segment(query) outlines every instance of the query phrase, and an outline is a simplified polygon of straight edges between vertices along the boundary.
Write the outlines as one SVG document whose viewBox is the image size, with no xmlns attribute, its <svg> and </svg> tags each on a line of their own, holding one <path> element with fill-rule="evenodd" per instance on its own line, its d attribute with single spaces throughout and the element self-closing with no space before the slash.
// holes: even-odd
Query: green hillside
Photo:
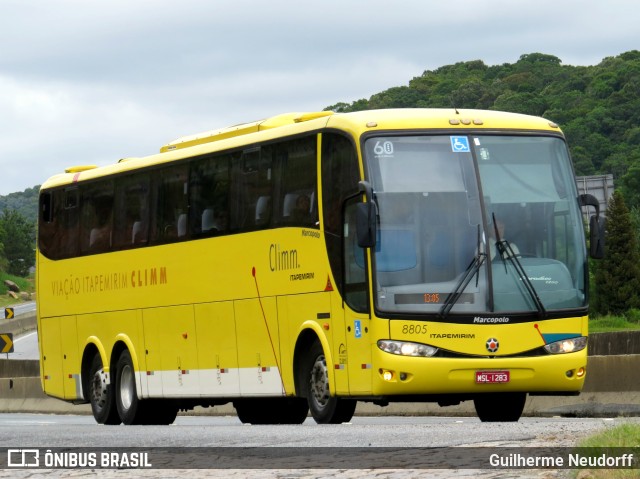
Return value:
<svg viewBox="0 0 640 479">
<path fill-rule="evenodd" d="M 0 214 L 5 210 L 14 210 L 16 211 L 31 223 L 35 224 L 37 219 L 38 201 L 39 185 L 31 188 L 27 188 L 22 192 L 11 193 L 5 196 L 0 196 Z"/>
</svg>

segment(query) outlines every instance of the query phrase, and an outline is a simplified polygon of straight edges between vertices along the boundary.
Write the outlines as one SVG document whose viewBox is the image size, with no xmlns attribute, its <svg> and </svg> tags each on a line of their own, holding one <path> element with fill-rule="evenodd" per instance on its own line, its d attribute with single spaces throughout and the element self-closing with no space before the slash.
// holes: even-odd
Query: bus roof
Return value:
<svg viewBox="0 0 640 479">
<path fill-rule="evenodd" d="M 464 129 L 538 131 L 561 132 L 557 124 L 543 118 L 527 115 L 486 110 L 442 109 L 408 109 L 367 110 L 349 113 L 335 113 L 330 111 L 285 113 L 270 118 L 179 138 L 161 147 L 160 153 L 141 158 L 124 158 L 113 164 L 101 167 L 90 165 L 66 168 L 65 173 L 53 176 L 43 184 L 43 188 L 54 187 L 126 171 L 214 152 L 240 148 L 247 145 L 326 128 L 334 128 L 348 132 L 356 138 L 369 131 L 412 130 L 466 130 Z"/>
<path fill-rule="evenodd" d="M 322 112 L 298 113 L 288 113 L 279 115 L 266 119 L 254 122 L 241 124 L 221 129 L 208 131 L 179 138 L 160 148 L 161 153 L 181 148 L 184 148 L 249 134 L 293 124 L 333 115 L 333 111 L 320 111 Z"/>
</svg>

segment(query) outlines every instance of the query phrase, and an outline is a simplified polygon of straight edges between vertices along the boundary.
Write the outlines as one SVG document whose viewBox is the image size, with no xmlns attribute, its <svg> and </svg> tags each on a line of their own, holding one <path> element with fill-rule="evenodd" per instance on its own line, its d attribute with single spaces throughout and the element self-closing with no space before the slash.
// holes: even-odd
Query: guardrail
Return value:
<svg viewBox="0 0 640 479">
<path fill-rule="evenodd" d="M 12 319 L 6 320 L 4 319 L 0 320 L 0 333 L 9 333 L 14 335 L 14 336 L 28 332 L 36 329 L 36 313 L 32 311 L 27 313 L 18 314 Z"/>
</svg>

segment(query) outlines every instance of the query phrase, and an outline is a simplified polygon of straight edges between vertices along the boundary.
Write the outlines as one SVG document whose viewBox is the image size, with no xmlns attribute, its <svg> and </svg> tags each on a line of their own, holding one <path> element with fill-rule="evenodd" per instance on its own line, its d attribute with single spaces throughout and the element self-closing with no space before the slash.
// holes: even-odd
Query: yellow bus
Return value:
<svg viewBox="0 0 640 479">
<path fill-rule="evenodd" d="M 482 421 L 518 421 L 528 395 L 578 395 L 586 377 L 588 275 L 581 206 L 598 204 L 592 196 L 578 196 L 566 143 L 558 126 L 542 118 L 498 112 L 445 109 L 400 109 L 337 114 L 330 112 L 294 113 L 178 139 L 149 157 L 124 159 L 107 167 L 75 166 L 41 185 L 37 259 L 38 325 L 42 387 L 48 395 L 75 403 L 90 403 L 98 424 L 170 424 L 179 410 L 233 403 L 241 422 L 258 424 L 301 424 L 310 413 L 318 424 L 350 421 L 358 400 L 384 405 L 395 401 L 436 402 L 444 406 L 472 400 Z M 593 256 L 599 254 L 598 211 L 591 219 Z"/>
</svg>

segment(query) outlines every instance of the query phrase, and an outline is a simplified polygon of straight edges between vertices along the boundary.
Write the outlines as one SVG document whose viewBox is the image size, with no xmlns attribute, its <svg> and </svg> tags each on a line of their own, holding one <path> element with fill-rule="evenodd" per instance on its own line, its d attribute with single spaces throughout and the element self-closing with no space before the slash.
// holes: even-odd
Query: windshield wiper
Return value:
<svg viewBox="0 0 640 479">
<path fill-rule="evenodd" d="M 449 294 L 439 312 L 439 316 L 445 320 L 453 307 L 457 302 L 472 279 L 474 275 L 478 274 L 479 270 L 486 259 L 486 253 L 480 252 L 480 225 L 478 225 L 477 253 L 472 260 L 461 278 L 456 285 L 452 293 Z M 478 283 L 478 277 L 476 277 L 476 287 Z"/>
<path fill-rule="evenodd" d="M 501 259 L 505 264 L 505 273 L 507 268 L 506 261 L 510 262 L 519 277 L 523 283 L 527 292 L 533 301 L 540 317 L 546 317 L 546 311 L 542 302 L 539 297 L 535 288 L 529 279 L 525 270 L 510 244 L 506 239 L 502 239 L 498 230 L 495 214 L 492 213 L 494 229 L 496 237 L 496 248 Z"/>
</svg>

